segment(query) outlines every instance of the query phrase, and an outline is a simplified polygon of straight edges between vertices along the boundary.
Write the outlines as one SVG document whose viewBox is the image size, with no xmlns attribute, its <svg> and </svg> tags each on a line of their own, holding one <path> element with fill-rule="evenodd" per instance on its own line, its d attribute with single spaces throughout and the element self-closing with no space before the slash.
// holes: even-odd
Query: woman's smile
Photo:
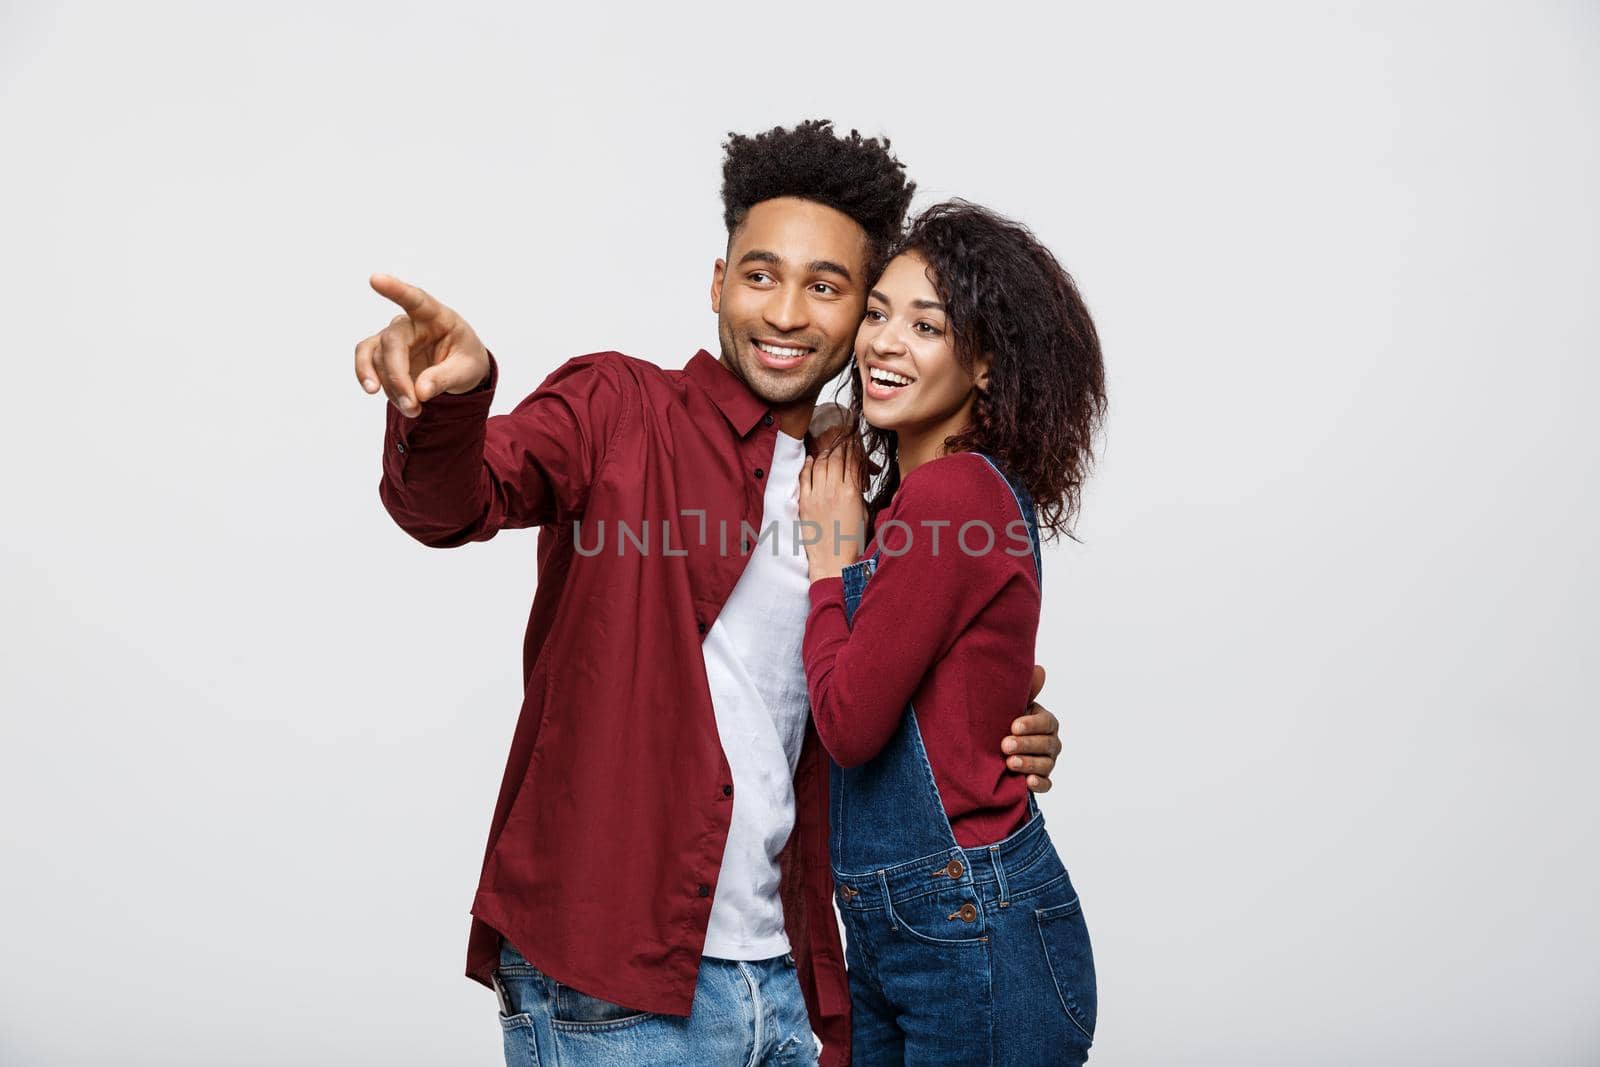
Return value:
<svg viewBox="0 0 1600 1067">
<path fill-rule="evenodd" d="M 868 397 L 880 401 L 886 401 L 901 395 L 914 384 L 916 379 L 905 372 L 889 368 L 878 361 L 870 359 L 866 361 L 865 392 Z"/>
</svg>

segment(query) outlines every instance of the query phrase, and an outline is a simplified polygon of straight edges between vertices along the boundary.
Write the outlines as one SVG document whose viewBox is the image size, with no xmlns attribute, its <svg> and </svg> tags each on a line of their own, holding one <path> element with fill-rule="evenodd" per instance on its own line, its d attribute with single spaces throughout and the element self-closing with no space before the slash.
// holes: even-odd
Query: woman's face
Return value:
<svg viewBox="0 0 1600 1067">
<path fill-rule="evenodd" d="M 869 294 L 865 316 L 857 334 L 855 352 L 863 387 L 863 413 L 872 426 L 901 433 L 924 431 L 955 432 L 966 422 L 977 382 L 957 361 L 946 312 L 930 279 L 926 262 L 912 251 L 893 258 Z M 987 360 L 977 360 L 978 382 L 985 382 Z"/>
</svg>

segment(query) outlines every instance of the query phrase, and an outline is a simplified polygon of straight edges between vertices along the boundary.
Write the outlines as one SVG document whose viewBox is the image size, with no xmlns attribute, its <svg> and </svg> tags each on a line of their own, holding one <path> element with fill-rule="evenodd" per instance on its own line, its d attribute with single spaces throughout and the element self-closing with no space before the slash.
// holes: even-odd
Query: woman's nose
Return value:
<svg viewBox="0 0 1600 1067">
<path fill-rule="evenodd" d="M 899 331 L 893 325 L 886 325 L 875 333 L 870 342 L 870 348 L 874 354 L 881 355 L 903 354 L 906 350 L 904 341 Z"/>
</svg>

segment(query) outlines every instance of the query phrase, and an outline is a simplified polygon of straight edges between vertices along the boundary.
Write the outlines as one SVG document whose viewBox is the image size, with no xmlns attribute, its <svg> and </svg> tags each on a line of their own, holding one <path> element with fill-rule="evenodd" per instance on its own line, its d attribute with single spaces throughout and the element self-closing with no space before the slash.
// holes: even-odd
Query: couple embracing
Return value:
<svg viewBox="0 0 1600 1067">
<path fill-rule="evenodd" d="M 1043 673 L 1033 665 L 1042 589 L 1040 538 L 1070 531 L 1105 402 L 1099 339 L 1071 278 L 1024 226 L 961 200 L 937 205 L 905 222 L 914 188 L 884 142 L 815 121 L 728 140 L 722 191 L 729 242 L 711 277 L 721 359 L 701 349 L 678 371 L 610 351 L 570 359 L 507 414 L 489 415 L 499 365 L 465 320 L 421 290 L 383 274 L 371 284 L 404 312 L 356 348 L 357 380 L 388 398 L 380 499 L 397 524 L 426 546 L 456 547 L 510 528 L 538 527 L 538 579 L 523 649 L 525 690 L 472 907 L 466 974 L 497 991 L 507 1064 L 816 1064 L 848 1064 L 1069 1064 L 1085 1062 L 1096 1025 L 1095 970 L 1081 904 L 1036 806 L 1059 751 L 1056 718 L 1035 703 Z M 584 527 L 599 522 L 664 525 L 662 540 L 580 552 Z M 840 427 L 813 422 L 821 389 L 846 371 L 850 395 Z M 648 256 L 623 248 L 607 286 L 648 285 Z"/>
</svg>

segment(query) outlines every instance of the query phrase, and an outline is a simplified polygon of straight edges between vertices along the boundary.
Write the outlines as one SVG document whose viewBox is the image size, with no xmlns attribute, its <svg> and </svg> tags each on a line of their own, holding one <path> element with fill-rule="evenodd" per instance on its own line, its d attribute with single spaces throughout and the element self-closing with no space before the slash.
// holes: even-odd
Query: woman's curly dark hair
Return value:
<svg viewBox="0 0 1600 1067">
<path fill-rule="evenodd" d="M 956 199 L 927 208 L 890 252 L 890 259 L 909 251 L 926 261 L 950 323 L 955 356 L 970 372 L 979 353 L 993 354 L 987 390 L 976 393 L 971 428 L 946 439 L 947 451 L 975 450 L 988 454 L 1031 492 L 1041 533 L 1051 538 L 1063 532 L 1076 541 L 1070 526 L 1079 509 L 1081 486 L 1093 462 L 1092 441 L 1106 410 L 1102 356 L 1096 328 L 1071 276 L 1026 226 L 964 200 Z M 867 456 L 882 462 L 883 479 L 868 508 L 874 521 L 899 486 L 896 433 L 870 427 L 863 417 L 861 371 L 852 361 L 850 412 L 863 433 Z"/>
<path fill-rule="evenodd" d="M 753 205 L 776 197 L 792 196 L 820 203 L 848 215 L 864 229 L 869 241 L 868 277 L 874 276 L 886 260 L 886 251 L 902 233 L 915 185 L 906 178 L 904 165 L 889 153 L 890 139 L 864 138 L 853 128 L 847 138 L 834 133 L 832 120 L 816 119 L 800 122 L 792 130 L 779 127 L 753 135 L 730 134 L 724 145 L 723 186 L 724 219 L 730 239 Z"/>
</svg>

